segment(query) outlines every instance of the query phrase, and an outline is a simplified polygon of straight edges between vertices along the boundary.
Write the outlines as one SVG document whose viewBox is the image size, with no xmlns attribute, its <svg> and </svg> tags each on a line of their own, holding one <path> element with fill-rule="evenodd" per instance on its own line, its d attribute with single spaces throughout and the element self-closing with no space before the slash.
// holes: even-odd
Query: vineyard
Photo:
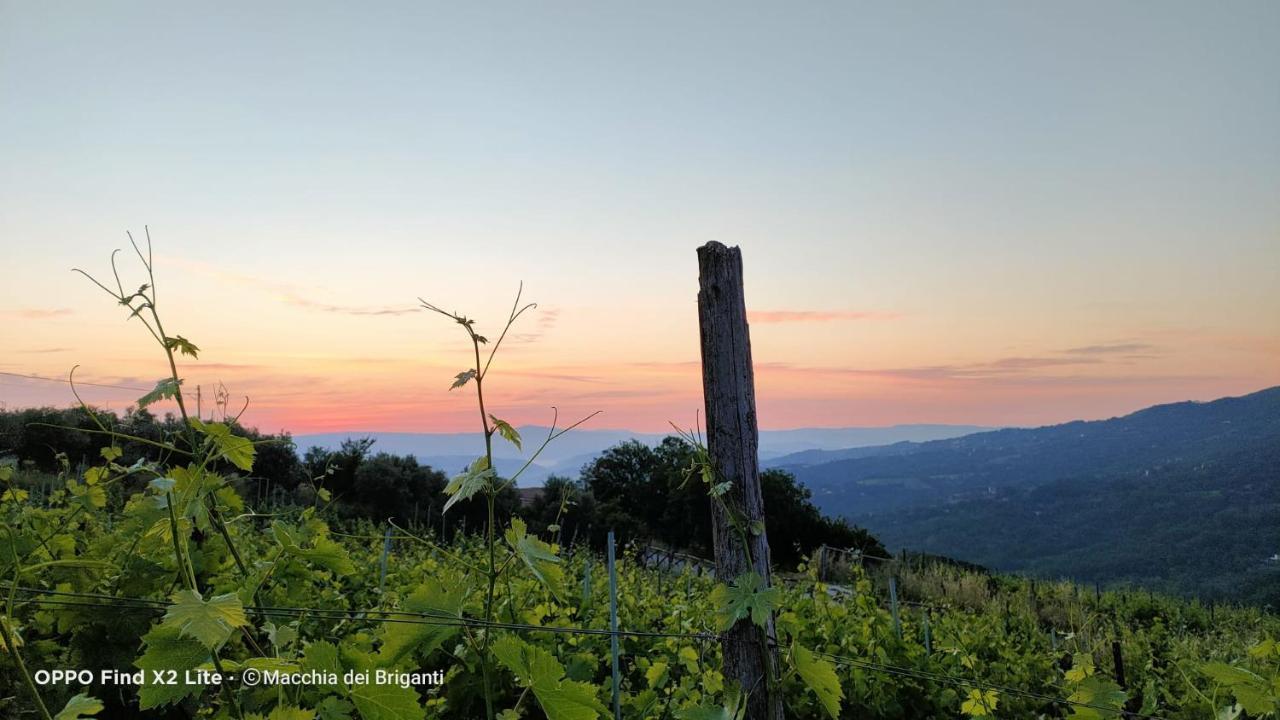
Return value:
<svg viewBox="0 0 1280 720">
<path fill-rule="evenodd" d="M 574 720 L 611 717 L 728 720 L 743 717 L 753 697 L 776 699 L 790 718 L 1275 718 L 1280 700 L 1280 621 L 1256 608 L 1209 607 L 1154 595 L 996 577 L 926 558 L 873 559 L 823 551 L 794 567 L 776 568 L 772 580 L 750 569 L 722 582 L 694 562 L 657 564 L 642 548 L 621 548 L 615 563 L 582 547 L 561 547 L 554 531 L 535 535 L 520 518 L 498 524 L 493 499 L 519 477 L 498 477 L 489 451 L 448 484 L 449 503 L 487 503 L 488 525 L 444 543 L 427 527 L 336 519 L 321 475 L 310 506 L 251 506 L 244 500 L 258 445 L 233 431 L 235 423 L 203 417 L 185 401 L 181 363 L 201 349 L 161 323 L 149 244 L 134 249 L 148 277 L 133 293 L 116 277 L 98 284 L 153 338 L 166 376 L 138 404 L 173 403 L 184 431 L 160 440 L 129 438 L 105 422 L 89 432 L 101 440 L 100 463 L 82 468 L 65 467 L 53 492 L 32 498 L 21 469 L 0 466 L 0 640 L 0 716 L 60 720 L 93 717 L 404 720 L 430 717 Z M 484 383 L 508 329 L 530 308 L 517 300 L 499 335 L 489 340 L 470 318 L 423 304 L 464 331 L 474 351 L 453 380 L 453 391 L 475 392 L 485 443 L 529 444 L 485 402 Z M 749 520 L 694 429 L 685 438 L 700 451 L 687 480 L 705 486 L 707 501 L 722 511 L 751 558 L 751 543 L 767 529 Z M 766 645 L 778 660 L 757 686 L 738 687 L 725 672 L 726 651 L 737 643 Z M 557 427 L 528 450 L 531 458 L 580 420 Z M 148 446 L 149 455 L 126 462 L 120 446 L 126 440 Z"/>
</svg>

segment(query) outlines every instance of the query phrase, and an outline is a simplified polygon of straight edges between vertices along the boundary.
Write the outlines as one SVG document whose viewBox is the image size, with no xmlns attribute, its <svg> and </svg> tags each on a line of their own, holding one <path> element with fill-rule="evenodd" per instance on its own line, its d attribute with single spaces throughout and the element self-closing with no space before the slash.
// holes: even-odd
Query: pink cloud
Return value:
<svg viewBox="0 0 1280 720">
<path fill-rule="evenodd" d="M 748 311 L 748 321 L 763 324 L 795 323 L 800 322 L 825 322 L 871 320 L 888 320 L 900 318 L 900 314 L 874 311 L 826 311 L 763 310 L 759 311 Z"/>
<path fill-rule="evenodd" d="M 39 309 L 35 308 L 29 308 L 11 311 L 11 314 L 26 319 L 49 319 L 71 315 L 74 311 L 68 308 Z"/>
</svg>

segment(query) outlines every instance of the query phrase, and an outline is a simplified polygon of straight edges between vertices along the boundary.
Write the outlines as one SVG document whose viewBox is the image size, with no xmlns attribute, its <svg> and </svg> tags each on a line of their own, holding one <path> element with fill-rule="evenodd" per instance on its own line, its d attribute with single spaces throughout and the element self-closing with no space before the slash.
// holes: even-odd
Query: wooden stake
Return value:
<svg viewBox="0 0 1280 720">
<path fill-rule="evenodd" d="M 743 282 L 741 251 L 712 241 L 698 249 L 700 291 L 698 301 L 707 441 L 710 458 L 719 479 L 731 484 L 725 500 L 735 506 L 747 528 L 752 528 L 745 543 L 720 503 L 712 502 L 713 537 L 718 580 L 729 585 L 752 570 L 760 576 L 766 588 L 770 583 L 770 560 L 758 466 L 758 437 L 753 370 Z M 765 627 L 766 642 L 761 642 L 761 631 L 748 619 L 739 620 L 726 632 L 722 644 L 725 678 L 747 691 L 746 720 L 783 720 L 778 671 L 779 662 L 772 614 Z"/>
<path fill-rule="evenodd" d="M 617 603 L 617 585 L 615 559 L 615 539 L 614 532 L 610 530 L 607 537 L 607 558 L 609 578 L 610 622 L 611 637 L 612 701 L 613 712 L 615 720 L 621 720 L 620 703 L 620 680 Z"/>
</svg>

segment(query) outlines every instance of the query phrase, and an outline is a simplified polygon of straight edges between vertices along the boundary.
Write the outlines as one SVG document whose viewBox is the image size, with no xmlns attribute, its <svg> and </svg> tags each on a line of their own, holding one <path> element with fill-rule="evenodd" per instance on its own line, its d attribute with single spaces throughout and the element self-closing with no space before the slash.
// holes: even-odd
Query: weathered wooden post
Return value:
<svg viewBox="0 0 1280 720">
<path fill-rule="evenodd" d="M 889 581 L 890 605 L 893 627 L 895 633 L 900 640 L 902 639 L 902 632 L 900 620 L 896 576 L 890 576 Z"/>
<path fill-rule="evenodd" d="M 1121 644 L 1119 640 L 1112 640 L 1112 648 L 1113 662 L 1116 682 L 1121 688 L 1127 689 L 1126 679 Z"/>
<path fill-rule="evenodd" d="M 718 477 L 732 485 L 725 499 L 739 510 L 747 526 L 761 531 L 750 533 L 745 548 L 722 504 L 712 502 L 713 540 L 718 580 L 731 585 L 740 576 L 754 570 L 768 587 L 770 583 L 770 556 L 764 524 L 765 517 L 758 468 L 758 438 L 753 369 L 745 301 L 741 250 L 710 242 L 698 249 L 700 291 L 698 295 L 702 367 L 708 451 Z M 777 686 L 779 660 L 772 614 L 764 631 L 769 643 L 762 643 L 760 630 L 748 618 L 737 621 L 722 638 L 723 675 L 749 694 L 746 705 L 746 720 L 782 720 L 783 714 L 780 693 L 767 691 Z"/>
<path fill-rule="evenodd" d="M 607 537 L 607 559 L 609 578 L 610 623 L 611 638 L 610 642 L 611 654 L 612 689 L 612 707 L 615 720 L 621 720 L 620 701 L 620 676 L 617 596 L 617 586 L 615 552 L 615 541 L 614 530 L 609 530 Z"/>
</svg>

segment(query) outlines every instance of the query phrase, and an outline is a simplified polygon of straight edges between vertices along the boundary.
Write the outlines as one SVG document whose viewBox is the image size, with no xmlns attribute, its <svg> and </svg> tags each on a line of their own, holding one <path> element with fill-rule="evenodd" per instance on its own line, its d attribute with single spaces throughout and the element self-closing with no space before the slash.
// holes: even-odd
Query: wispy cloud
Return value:
<svg viewBox="0 0 1280 720">
<path fill-rule="evenodd" d="M 1124 343 L 1098 344 L 1066 349 L 1062 352 L 1074 355 L 1098 355 L 1143 353 L 1157 349 L 1153 345 L 1146 343 L 1132 342 Z"/>
<path fill-rule="evenodd" d="M 1015 356 L 974 363 L 882 368 L 864 368 L 801 366 L 788 363 L 756 363 L 756 369 L 765 372 L 789 372 L 877 378 L 888 378 L 908 380 L 967 380 L 1009 376 L 1026 375 L 1034 371 L 1063 367 L 1102 364 L 1101 360 L 1095 358 L 1027 357 Z"/>
<path fill-rule="evenodd" d="M 173 263 L 224 282 L 250 288 L 268 293 L 284 303 L 302 308 L 321 312 L 359 316 L 392 316 L 420 312 L 422 308 L 414 306 L 360 306 L 329 303 L 312 299 L 303 295 L 296 284 L 280 281 L 228 270 L 202 262 L 181 258 L 169 258 Z"/>
<path fill-rule="evenodd" d="M 71 351 L 71 348 L 59 347 L 54 347 L 50 348 L 41 348 L 17 350 L 16 352 L 22 354 L 48 354 L 66 352 Z"/>
<path fill-rule="evenodd" d="M 557 322 L 561 313 L 560 308 L 548 308 L 546 309 L 538 308 L 538 321 L 537 326 L 540 331 L 546 331 L 551 329 Z"/>
<path fill-rule="evenodd" d="M 900 314 L 875 311 L 827 311 L 773 310 L 760 310 L 756 311 L 748 311 L 748 320 L 753 323 L 764 324 L 820 322 L 854 321 L 867 320 L 888 320 L 900 318 Z"/>
<path fill-rule="evenodd" d="M 420 312 L 423 308 L 407 306 L 392 307 L 388 306 L 356 306 L 325 303 L 305 298 L 293 292 L 283 294 L 282 299 L 289 304 L 307 309 L 330 313 L 357 316 L 391 316 L 402 315 Z"/>
<path fill-rule="evenodd" d="M 52 308 L 48 309 L 34 308 L 25 308 L 17 310 L 9 311 L 6 314 L 26 319 L 49 319 L 68 316 L 74 313 L 73 309 L 65 308 Z"/>
</svg>

